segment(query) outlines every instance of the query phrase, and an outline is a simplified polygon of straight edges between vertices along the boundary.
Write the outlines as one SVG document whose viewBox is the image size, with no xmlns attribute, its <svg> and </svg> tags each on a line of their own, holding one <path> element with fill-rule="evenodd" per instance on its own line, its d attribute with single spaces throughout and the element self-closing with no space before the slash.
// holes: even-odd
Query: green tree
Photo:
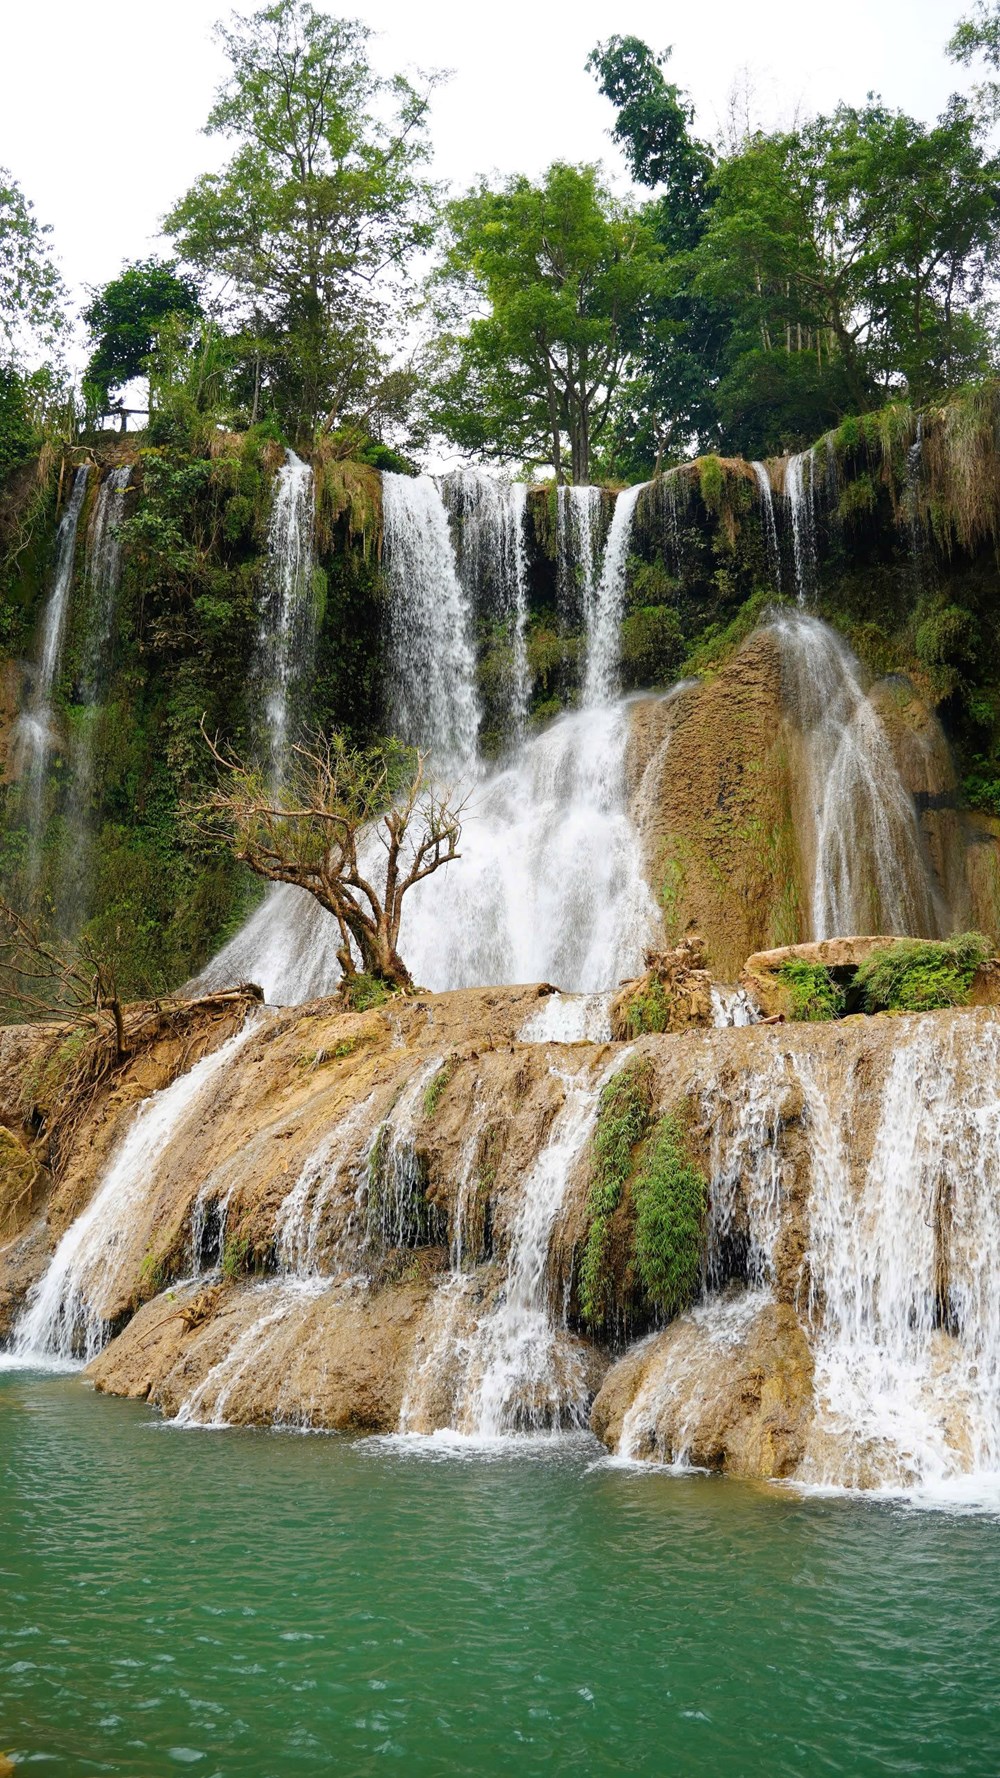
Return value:
<svg viewBox="0 0 1000 1778">
<path fill-rule="evenodd" d="M 279 0 L 217 32 L 232 69 L 210 112 L 206 132 L 231 139 L 236 149 L 221 173 L 203 176 L 172 210 L 165 223 L 183 258 L 228 294 L 237 323 L 258 343 L 257 363 L 272 409 L 294 437 L 343 424 L 376 402 L 385 373 L 384 342 L 393 295 L 399 297 L 411 253 L 428 245 L 433 233 L 433 189 L 418 174 L 428 154 L 425 127 L 432 76 L 422 94 L 400 75 L 385 81 L 369 65 L 367 27 L 319 12 L 306 0 Z"/>
<path fill-rule="evenodd" d="M 62 280 L 48 248 L 49 227 L 38 222 L 34 209 L 9 170 L 0 166 L 0 353 L 7 370 L 23 370 L 29 359 L 54 348 L 65 325 L 63 307 L 65 296 Z"/>
<path fill-rule="evenodd" d="M 589 482 L 593 454 L 609 429 L 615 394 L 635 362 L 640 310 L 656 287 L 661 253 L 635 209 L 612 198 L 595 167 L 554 163 L 538 184 L 516 175 L 495 191 L 484 182 L 448 207 L 446 252 L 435 282 L 446 300 L 439 313 L 447 322 L 436 341 L 429 411 L 433 426 L 471 453 L 524 462 L 553 464 L 558 481 Z"/>
<path fill-rule="evenodd" d="M 715 200 L 700 244 L 672 265 L 672 274 L 731 312 L 732 328 L 721 362 L 715 398 L 724 442 L 751 455 L 804 441 L 847 411 L 864 411 L 904 384 L 914 402 L 933 398 L 991 366 L 991 328 L 985 296 L 1000 224 L 1000 164 L 985 148 L 986 121 L 981 110 L 957 98 L 932 128 L 873 101 L 861 109 L 843 106 L 793 132 L 756 136 L 717 169 Z"/>
<path fill-rule="evenodd" d="M 152 258 L 127 265 L 119 276 L 94 293 L 83 314 L 94 348 L 83 379 L 88 406 L 105 411 L 109 405 L 112 391 L 122 389 L 128 382 L 151 373 L 151 361 L 161 332 L 176 318 L 181 319 L 186 334 L 190 332 L 190 323 L 201 316 L 201 305 L 193 281 L 177 273 L 176 263 Z"/>
<path fill-rule="evenodd" d="M 611 133 L 623 150 L 634 180 L 657 193 L 641 214 L 665 256 L 665 275 L 639 316 L 641 344 L 635 374 L 622 386 L 615 404 L 615 467 L 633 476 L 646 475 L 666 451 L 680 455 L 696 440 L 702 450 L 717 441 L 717 420 L 713 394 L 719 359 L 729 334 L 729 309 L 703 295 L 693 295 L 688 277 L 671 272 L 672 261 L 694 249 L 703 236 L 713 197 L 714 157 L 710 148 L 693 134 L 694 111 L 685 94 L 662 73 L 672 51 L 656 54 L 638 38 L 614 36 L 594 49 L 586 64 L 618 114 Z"/>
</svg>

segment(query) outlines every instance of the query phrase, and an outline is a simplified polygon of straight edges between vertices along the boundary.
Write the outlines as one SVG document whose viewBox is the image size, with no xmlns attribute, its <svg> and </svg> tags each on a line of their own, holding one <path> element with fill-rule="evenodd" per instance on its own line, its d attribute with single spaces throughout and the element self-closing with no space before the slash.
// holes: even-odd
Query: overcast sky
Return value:
<svg viewBox="0 0 1000 1778">
<path fill-rule="evenodd" d="M 772 0 L 754 7 L 743 0 L 704 0 L 671 8 L 658 0 L 576 0 L 507 0 L 498 7 L 479 0 L 347 0 L 326 9 L 362 18 L 378 35 L 374 53 L 384 70 L 447 67 L 452 80 L 437 97 L 432 126 L 438 175 L 461 187 L 480 171 L 540 171 L 552 158 L 600 159 L 620 171 L 620 161 L 606 134 L 612 115 L 583 67 L 590 48 L 611 30 L 639 35 L 656 48 L 674 45 L 670 76 L 689 91 L 697 107 L 700 134 L 716 134 L 734 81 L 748 67 L 757 95 L 761 122 L 771 124 L 845 100 L 860 102 L 870 90 L 928 120 L 967 79 L 942 53 L 964 0 L 839 0 L 835 7 L 812 7 L 803 0 Z M 54 245 L 67 280 L 76 290 L 114 276 L 123 262 L 156 248 L 158 219 L 197 174 L 217 163 L 225 148 L 199 133 L 224 67 L 210 27 L 228 8 L 214 0 L 103 0 L 99 8 L 72 0 L 4 0 L 0 89 L 0 165 L 8 165 L 54 233 Z"/>
</svg>

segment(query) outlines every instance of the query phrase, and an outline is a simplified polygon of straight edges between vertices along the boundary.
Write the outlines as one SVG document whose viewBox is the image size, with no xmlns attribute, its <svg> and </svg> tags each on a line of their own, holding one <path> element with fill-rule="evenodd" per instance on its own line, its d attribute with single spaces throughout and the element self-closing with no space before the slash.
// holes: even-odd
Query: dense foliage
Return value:
<svg viewBox="0 0 1000 1778">
<path fill-rule="evenodd" d="M 994 947 L 989 939 L 978 933 L 966 933 L 941 942 L 905 940 L 875 951 L 857 971 L 852 992 L 867 1012 L 892 1011 L 925 1011 L 966 1004 L 976 970 L 993 955 Z"/>
<path fill-rule="evenodd" d="M 788 994 L 790 1015 L 793 1020 L 808 1022 L 824 1022 L 838 1018 L 844 1009 L 845 995 L 824 965 L 809 962 L 801 958 L 790 958 L 784 962 L 778 972 L 778 978 Z"/>
<path fill-rule="evenodd" d="M 214 285 L 243 346 L 242 390 L 251 422 L 272 412 L 293 439 L 396 408 L 410 385 L 390 370 L 384 351 L 404 298 L 406 260 L 431 240 L 431 189 L 420 173 L 428 152 L 424 133 L 429 90 L 419 91 L 400 75 L 387 82 L 371 67 L 368 27 L 320 12 L 305 0 L 280 0 L 217 31 L 232 70 L 210 113 L 206 131 L 232 141 L 235 153 L 220 173 L 203 176 L 173 209 L 165 223 L 182 257 Z"/>
</svg>

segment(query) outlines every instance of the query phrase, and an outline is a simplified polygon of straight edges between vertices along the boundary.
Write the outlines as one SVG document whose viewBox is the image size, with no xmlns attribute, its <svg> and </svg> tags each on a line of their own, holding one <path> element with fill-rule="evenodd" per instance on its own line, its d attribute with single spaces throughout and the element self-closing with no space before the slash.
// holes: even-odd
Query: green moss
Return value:
<svg viewBox="0 0 1000 1778">
<path fill-rule="evenodd" d="M 903 940 L 875 951 L 856 972 L 852 993 L 868 1013 L 883 1011 L 925 1011 L 967 1004 L 975 971 L 994 953 L 991 941 L 981 933 L 966 933 L 944 941 Z"/>
<path fill-rule="evenodd" d="M 625 1064 L 602 1089 L 592 1151 L 591 1179 L 587 1202 L 588 1232 L 579 1274 L 579 1301 L 582 1318 L 592 1325 L 605 1321 L 608 1309 L 607 1250 L 610 1220 L 621 1203 L 623 1190 L 631 1172 L 635 1148 L 647 1130 L 650 1115 L 651 1071 L 649 1063 L 643 1060 Z"/>
<path fill-rule="evenodd" d="M 838 1018 L 844 1010 L 845 996 L 825 967 L 799 958 L 790 958 L 777 971 L 778 979 L 788 992 L 791 1019 L 804 1022 L 825 1022 Z"/>
<path fill-rule="evenodd" d="M 137 1295 L 140 1302 L 148 1301 L 160 1293 L 168 1281 L 168 1271 L 162 1256 L 147 1252 L 140 1266 Z"/>
<path fill-rule="evenodd" d="M 721 509 L 725 488 L 725 473 L 720 458 L 715 455 L 709 455 L 700 459 L 698 464 L 699 484 L 702 500 L 709 513 L 717 514 Z"/>
<path fill-rule="evenodd" d="M 665 1316 L 673 1316 L 689 1305 L 697 1294 L 701 1275 L 708 1193 L 704 1176 L 687 1158 L 683 1129 L 678 1118 L 672 1115 L 662 1118 L 648 1145 L 632 1186 L 636 1214 L 635 1254 L 638 1273 L 648 1300 Z"/>
<path fill-rule="evenodd" d="M 222 1276 L 227 1282 L 234 1282 L 249 1272 L 252 1265 L 252 1252 L 249 1236 L 234 1234 L 227 1234 L 224 1242 L 221 1266 Z"/>
<path fill-rule="evenodd" d="M 666 1031 L 670 1022 L 671 1004 L 663 984 L 653 975 L 628 1003 L 625 1018 L 633 1038 L 646 1033 L 660 1034 Z"/>
<path fill-rule="evenodd" d="M 424 1090 L 423 1099 L 423 1108 L 425 1117 L 433 1119 L 441 1099 L 453 1075 L 453 1064 L 446 1062 L 436 1072 Z"/>
<path fill-rule="evenodd" d="M 863 473 L 845 484 L 838 504 L 837 515 L 842 522 L 849 523 L 873 513 L 877 506 L 877 491 L 870 475 Z"/>
<path fill-rule="evenodd" d="M 679 677 L 708 676 L 720 669 L 740 645 L 764 619 L 769 608 L 782 602 L 768 586 L 755 590 L 726 625 L 708 625 L 679 669 Z"/>
</svg>

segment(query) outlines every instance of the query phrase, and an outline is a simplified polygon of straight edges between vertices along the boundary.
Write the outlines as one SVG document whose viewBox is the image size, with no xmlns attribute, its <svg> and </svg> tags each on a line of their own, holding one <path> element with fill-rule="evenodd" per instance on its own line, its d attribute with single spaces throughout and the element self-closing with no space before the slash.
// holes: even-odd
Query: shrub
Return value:
<svg viewBox="0 0 1000 1778">
<path fill-rule="evenodd" d="M 234 1282 L 250 1270 L 253 1258 L 249 1236 L 230 1234 L 225 1237 L 221 1265 L 222 1277 L 229 1282 Z"/>
<path fill-rule="evenodd" d="M 944 941 L 903 940 L 875 951 L 858 970 L 854 979 L 854 992 L 867 1012 L 890 1011 L 926 1011 L 966 1004 L 975 972 L 992 954 L 993 947 L 989 939 L 978 933 L 965 933 Z"/>
<path fill-rule="evenodd" d="M 651 1073 L 649 1063 L 642 1060 L 625 1064 L 603 1088 L 593 1143 L 591 1177 L 587 1203 L 588 1233 L 580 1270 L 579 1293 L 581 1315 L 591 1324 L 603 1321 L 607 1312 L 605 1266 L 609 1223 L 620 1203 L 632 1167 L 634 1150 L 647 1130 L 650 1113 Z"/>
<path fill-rule="evenodd" d="M 390 997 L 390 991 L 387 985 L 376 977 L 361 973 L 357 973 L 351 976 L 342 978 L 341 995 L 350 1011 L 361 1012 L 377 1009 L 385 1005 Z"/>
<path fill-rule="evenodd" d="M 423 1099 L 424 1114 L 429 1120 L 434 1117 L 442 1096 L 452 1077 L 453 1071 L 452 1064 L 445 1062 L 435 1073 L 424 1090 Z"/>
<path fill-rule="evenodd" d="M 676 1116 L 666 1116 L 656 1128 L 632 1187 L 636 1212 L 635 1252 L 638 1271 L 648 1300 L 666 1316 L 676 1315 L 694 1299 L 700 1283 L 707 1203 L 707 1186 L 703 1174 L 687 1159 L 682 1128 Z"/>
<path fill-rule="evenodd" d="M 778 978 L 788 992 L 790 1004 L 790 1015 L 793 1020 L 805 1022 L 825 1022 L 838 1018 L 844 1010 L 845 996 L 825 967 L 799 958 L 789 958 L 778 971 Z"/>
<path fill-rule="evenodd" d="M 628 1003 L 625 1012 L 625 1019 L 633 1037 L 648 1033 L 661 1034 L 667 1031 L 670 1021 L 671 1001 L 663 985 L 656 976 L 650 976 L 645 984 Z"/>
</svg>

